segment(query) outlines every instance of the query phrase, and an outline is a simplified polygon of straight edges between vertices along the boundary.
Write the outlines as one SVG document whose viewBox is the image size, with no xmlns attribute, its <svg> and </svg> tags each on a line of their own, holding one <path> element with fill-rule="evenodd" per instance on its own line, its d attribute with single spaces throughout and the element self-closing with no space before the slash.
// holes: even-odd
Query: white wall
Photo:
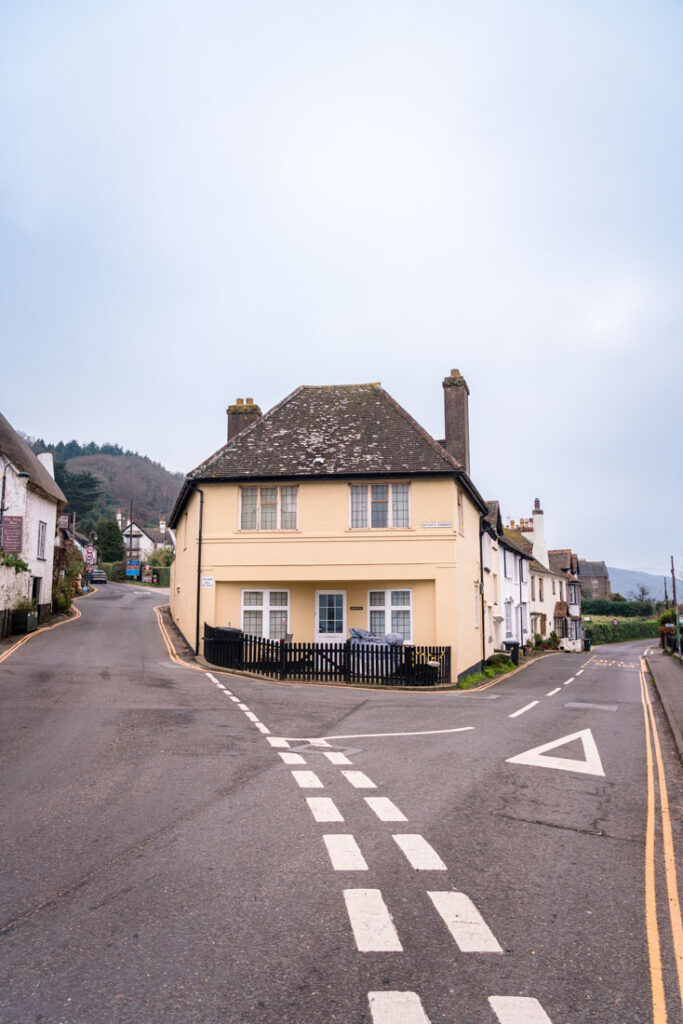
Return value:
<svg viewBox="0 0 683 1024">
<path fill-rule="evenodd" d="M 0 580 L 0 607 L 12 607 L 21 598 L 31 596 L 32 576 L 41 579 L 39 604 L 51 604 L 52 594 L 52 580 L 57 509 L 56 503 L 29 489 L 26 479 L 18 477 L 14 468 L 10 463 L 5 476 L 5 516 L 23 516 L 22 550 L 19 555 L 29 566 L 29 573 L 15 574 L 13 569 L 2 568 Z M 46 523 L 45 534 L 44 557 L 38 558 L 39 522 Z"/>
</svg>

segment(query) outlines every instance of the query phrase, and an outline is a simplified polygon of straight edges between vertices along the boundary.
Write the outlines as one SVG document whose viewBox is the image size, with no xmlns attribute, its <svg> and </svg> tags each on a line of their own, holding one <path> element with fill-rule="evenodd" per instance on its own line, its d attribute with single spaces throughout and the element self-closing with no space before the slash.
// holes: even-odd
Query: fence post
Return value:
<svg viewBox="0 0 683 1024">
<path fill-rule="evenodd" d="M 343 662 L 344 680 L 347 683 L 351 681 L 351 649 L 350 640 L 346 640 L 344 647 L 344 658 Z"/>
<path fill-rule="evenodd" d="M 285 680 L 287 673 L 287 645 L 286 641 L 282 640 L 280 642 L 280 680 Z"/>
</svg>

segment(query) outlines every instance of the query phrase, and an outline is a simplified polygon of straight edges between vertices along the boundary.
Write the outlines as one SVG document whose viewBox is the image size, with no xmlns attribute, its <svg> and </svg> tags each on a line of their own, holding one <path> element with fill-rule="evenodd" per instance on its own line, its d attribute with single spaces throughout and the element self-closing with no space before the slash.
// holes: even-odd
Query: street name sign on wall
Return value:
<svg viewBox="0 0 683 1024">
<path fill-rule="evenodd" d="M 4 516 L 2 520 L 2 541 L 1 546 L 6 553 L 21 553 L 22 549 L 23 535 L 23 516 Z"/>
<path fill-rule="evenodd" d="M 452 528 L 452 522 L 423 522 L 421 524 L 422 528 L 438 528 L 445 529 Z"/>
</svg>

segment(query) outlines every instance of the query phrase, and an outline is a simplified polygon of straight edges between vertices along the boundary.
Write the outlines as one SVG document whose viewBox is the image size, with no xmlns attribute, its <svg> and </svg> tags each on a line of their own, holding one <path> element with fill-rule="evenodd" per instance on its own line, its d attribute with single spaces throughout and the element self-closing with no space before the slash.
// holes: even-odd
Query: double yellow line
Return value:
<svg viewBox="0 0 683 1024">
<path fill-rule="evenodd" d="M 61 621 L 50 626 L 42 627 L 27 634 L 0 655 L 0 663 L 4 662 L 8 658 L 31 639 L 36 636 L 44 632 L 52 630 L 75 621 L 80 618 L 82 614 L 74 603 L 72 607 L 74 614 L 67 619 Z M 78 596 L 81 598 L 86 597 L 95 592 L 97 588 L 93 588 L 86 594 Z"/>
<path fill-rule="evenodd" d="M 651 978 L 653 1013 L 653 1024 L 667 1024 L 667 1012 L 662 967 L 660 934 L 657 917 L 656 884 L 656 783 L 659 795 L 659 807 L 661 822 L 661 838 L 673 950 L 677 973 L 680 999 L 683 1007 L 683 930 L 676 872 L 675 854 L 666 782 L 657 727 L 648 689 L 646 664 L 641 657 L 639 674 L 645 727 L 647 771 L 647 810 L 645 856 L 645 881 L 646 925 Z M 655 760 L 657 768 L 656 778 L 654 767 Z"/>
<path fill-rule="evenodd" d="M 170 636 L 163 622 L 161 611 L 168 606 L 164 605 L 154 606 L 154 610 L 162 637 L 166 646 L 170 660 L 175 664 L 181 667 L 196 670 L 201 672 L 205 671 L 199 666 L 182 660 L 176 651 Z"/>
</svg>

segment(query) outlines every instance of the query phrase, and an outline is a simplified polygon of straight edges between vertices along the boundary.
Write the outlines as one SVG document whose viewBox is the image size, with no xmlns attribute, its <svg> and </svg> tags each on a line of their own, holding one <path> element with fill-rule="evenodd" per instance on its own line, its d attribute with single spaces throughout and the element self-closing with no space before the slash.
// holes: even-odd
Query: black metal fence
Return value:
<svg viewBox="0 0 683 1024">
<path fill-rule="evenodd" d="M 204 655 L 207 661 L 220 667 L 252 672 L 272 678 L 329 682 L 361 682 L 387 685 L 428 686 L 451 682 L 451 648 L 440 646 L 399 646 L 341 643 L 299 643 L 270 640 L 248 635 L 239 636 L 239 631 L 204 625 Z"/>
</svg>

